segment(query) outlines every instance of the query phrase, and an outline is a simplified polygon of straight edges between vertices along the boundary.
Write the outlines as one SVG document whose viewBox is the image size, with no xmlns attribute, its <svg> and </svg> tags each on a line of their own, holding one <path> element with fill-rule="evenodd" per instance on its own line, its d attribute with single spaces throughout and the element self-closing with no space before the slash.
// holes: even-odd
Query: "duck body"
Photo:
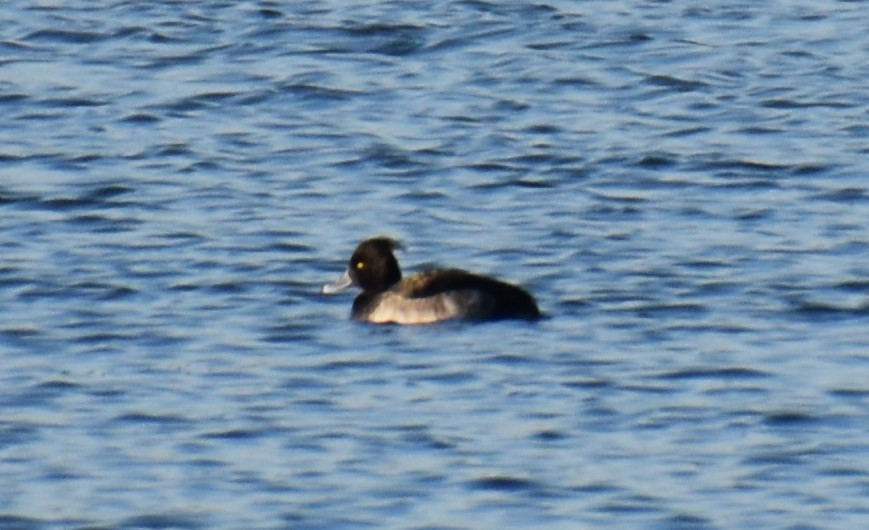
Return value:
<svg viewBox="0 0 869 530">
<path fill-rule="evenodd" d="M 353 284 L 363 290 L 354 301 L 351 314 L 352 319 L 374 323 L 425 324 L 458 319 L 480 321 L 514 318 L 532 320 L 541 316 L 533 296 L 520 287 L 492 278 L 457 269 L 431 269 L 403 278 L 393 251 L 401 245 L 390 238 L 379 237 L 363 241 L 356 249 L 351 257 L 348 269 L 339 280 L 324 287 L 322 292 L 333 293 Z"/>
</svg>

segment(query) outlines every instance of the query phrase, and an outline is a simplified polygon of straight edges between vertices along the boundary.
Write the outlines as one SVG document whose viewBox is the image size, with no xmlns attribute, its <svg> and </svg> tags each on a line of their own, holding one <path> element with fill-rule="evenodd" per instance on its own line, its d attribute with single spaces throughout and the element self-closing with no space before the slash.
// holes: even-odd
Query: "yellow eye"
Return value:
<svg viewBox="0 0 869 530">
<path fill-rule="evenodd" d="M 356 263 L 355 267 L 357 270 L 361 270 L 365 268 L 365 266 L 364 262 L 361 261 Z"/>
</svg>

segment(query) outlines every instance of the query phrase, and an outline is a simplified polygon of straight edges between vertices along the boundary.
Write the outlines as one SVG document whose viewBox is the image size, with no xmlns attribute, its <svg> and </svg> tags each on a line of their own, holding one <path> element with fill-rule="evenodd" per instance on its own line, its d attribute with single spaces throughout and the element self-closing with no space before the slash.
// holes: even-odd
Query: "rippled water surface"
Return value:
<svg viewBox="0 0 869 530">
<path fill-rule="evenodd" d="M 0 465 L 0 528 L 454 528 L 821 529 L 866 527 L 869 519 L 869 46 L 865 3 L 850 1 L 331 2 L 11 2 L 0 4 Z M 368 326 L 348 321 L 352 296 L 322 297 L 319 286 L 337 276 L 357 241 L 380 232 L 402 239 L 408 249 L 398 257 L 408 271 L 429 263 L 459 266 L 519 282 L 535 293 L 548 318 L 542 321 L 420 327 Z"/>
</svg>

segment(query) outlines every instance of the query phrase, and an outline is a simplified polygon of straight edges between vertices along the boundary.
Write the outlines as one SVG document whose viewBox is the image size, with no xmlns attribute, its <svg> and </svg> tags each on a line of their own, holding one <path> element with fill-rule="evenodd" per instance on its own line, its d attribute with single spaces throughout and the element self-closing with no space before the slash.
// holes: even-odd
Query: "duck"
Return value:
<svg viewBox="0 0 869 530">
<path fill-rule="evenodd" d="M 352 304 L 351 318 L 358 321 L 381 324 L 389 323 L 406 325 L 429 324 L 451 320 L 486 321 L 509 319 L 536 320 L 542 315 L 533 296 L 521 287 L 493 278 L 454 268 L 424 270 L 403 278 L 394 250 L 403 248 L 398 240 L 382 236 L 365 239 L 355 249 L 350 258 L 348 267 L 338 279 L 322 288 L 323 294 L 333 294 L 352 286 L 362 289 Z"/>
</svg>

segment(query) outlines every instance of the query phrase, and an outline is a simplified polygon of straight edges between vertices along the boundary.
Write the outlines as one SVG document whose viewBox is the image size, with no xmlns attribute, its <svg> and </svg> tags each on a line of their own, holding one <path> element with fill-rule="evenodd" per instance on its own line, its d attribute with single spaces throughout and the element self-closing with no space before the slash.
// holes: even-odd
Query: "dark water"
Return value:
<svg viewBox="0 0 869 530">
<path fill-rule="evenodd" d="M 0 460 L 0 528 L 639 528 L 864 528 L 869 522 L 869 37 L 865 3 L 843 1 L 747 2 L 201 2 L 12 2 L 0 5 Z M 349 323 L 350 297 L 320 297 L 358 240 L 380 232 L 404 239 L 406 269 L 434 261 L 501 276 L 533 290 L 549 318 L 542 322 L 398 328 Z"/>
</svg>

